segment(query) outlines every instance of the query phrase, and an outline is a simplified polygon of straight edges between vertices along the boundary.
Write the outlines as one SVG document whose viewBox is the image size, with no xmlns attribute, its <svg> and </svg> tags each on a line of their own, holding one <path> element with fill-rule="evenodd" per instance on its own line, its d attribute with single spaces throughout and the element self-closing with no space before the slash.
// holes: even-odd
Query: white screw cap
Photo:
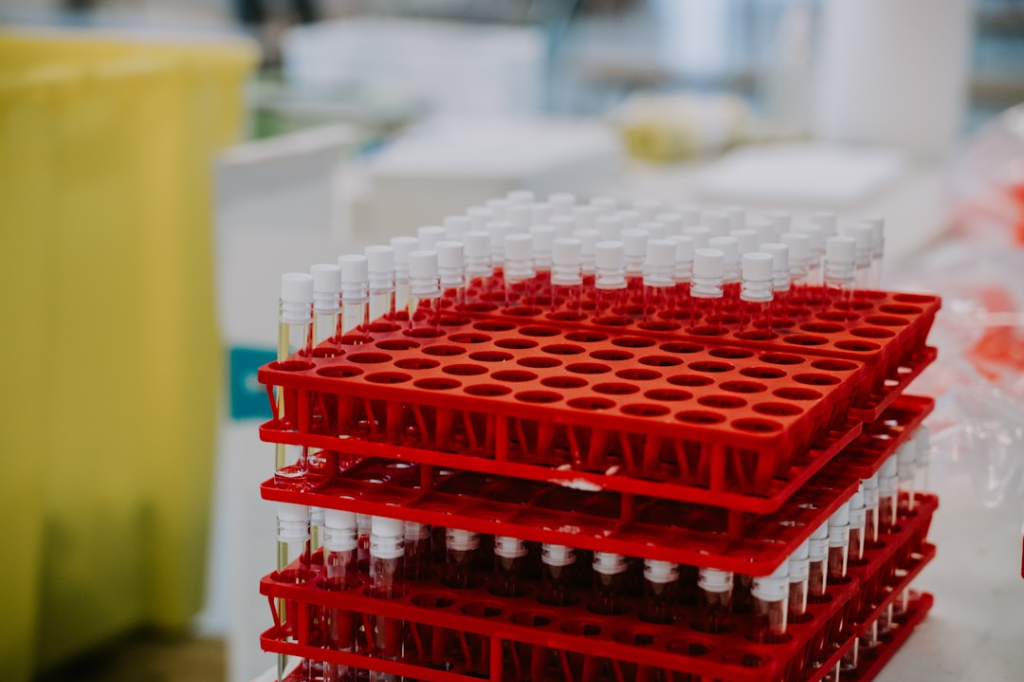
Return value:
<svg viewBox="0 0 1024 682">
<path fill-rule="evenodd" d="M 612 241 L 620 239 L 623 228 L 623 222 L 617 216 L 601 216 L 595 220 L 594 226 L 599 232 L 602 240 Z"/>
<path fill-rule="evenodd" d="M 680 263 L 689 262 L 693 261 L 695 247 L 693 239 L 690 236 L 680 235 L 672 238 L 676 245 L 676 261 Z"/>
<path fill-rule="evenodd" d="M 785 244 L 789 250 L 790 261 L 794 263 L 804 263 L 809 256 L 810 243 L 812 242 L 807 234 L 791 233 L 781 235 L 781 243 Z"/>
<path fill-rule="evenodd" d="M 677 244 L 674 240 L 662 239 L 651 239 L 647 244 L 646 263 L 655 267 L 670 268 L 675 264 L 676 258 Z"/>
<path fill-rule="evenodd" d="M 837 223 L 837 218 L 836 213 L 829 211 L 812 213 L 808 218 L 810 224 L 818 226 L 822 231 L 825 238 L 831 237 L 836 235 Z"/>
<path fill-rule="evenodd" d="M 514 233 L 516 234 L 507 234 L 504 239 L 504 244 L 506 261 L 531 261 L 533 238 L 530 234 Z"/>
<path fill-rule="evenodd" d="M 724 254 L 719 250 L 704 248 L 695 249 L 694 256 L 694 262 L 693 273 L 695 277 L 716 279 L 724 276 Z"/>
<path fill-rule="evenodd" d="M 729 236 L 723 236 L 710 239 L 708 243 L 708 248 L 721 251 L 723 255 L 725 263 L 727 267 L 731 264 L 735 264 L 738 260 L 738 249 L 739 245 L 737 239 Z"/>
<path fill-rule="evenodd" d="M 566 239 L 560 238 L 553 241 L 552 257 L 554 266 L 569 267 L 579 267 L 582 259 L 582 244 L 580 240 L 571 238 Z"/>
<path fill-rule="evenodd" d="M 314 296 L 314 283 L 313 276 L 305 273 L 287 273 L 282 275 L 281 280 L 280 298 L 284 303 L 299 304 L 312 304 Z"/>
<path fill-rule="evenodd" d="M 373 245 L 365 248 L 364 253 L 368 262 L 368 271 L 371 273 L 390 273 L 394 271 L 395 251 L 391 246 L 377 245 Z"/>
<path fill-rule="evenodd" d="M 445 239 L 452 241 L 461 241 L 465 233 L 474 227 L 473 220 L 467 216 L 447 216 L 444 221 L 445 233 Z"/>
<path fill-rule="evenodd" d="M 621 234 L 621 240 L 623 244 L 625 256 L 630 257 L 643 258 L 647 252 L 647 242 L 649 238 L 649 233 L 645 230 L 637 228 L 624 229 Z"/>
<path fill-rule="evenodd" d="M 853 238 L 845 236 L 833 236 L 826 239 L 826 252 L 825 256 L 826 260 L 832 263 L 840 264 L 850 266 L 854 265 L 856 261 L 856 242 Z"/>
<path fill-rule="evenodd" d="M 490 251 L 490 236 L 487 232 L 474 230 L 468 232 L 463 235 L 464 251 L 465 258 L 475 258 L 477 259 L 489 257 Z"/>
<path fill-rule="evenodd" d="M 338 265 L 330 264 L 316 264 L 311 267 L 311 274 L 313 278 L 313 286 L 314 294 L 336 294 L 341 292 L 341 269 Z"/>
<path fill-rule="evenodd" d="M 535 202 L 535 196 L 533 192 L 528 190 L 514 190 L 507 193 L 506 198 L 511 202 L 517 204 L 531 204 Z"/>
<path fill-rule="evenodd" d="M 742 256 L 747 253 L 756 252 L 760 243 L 759 236 L 756 231 L 747 229 L 735 229 L 730 232 L 730 236 L 737 240 L 738 244 L 738 254 Z"/>
<path fill-rule="evenodd" d="M 341 268 L 341 274 L 342 282 L 348 284 L 361 283 L 367 281 L 369 277 L 368 260 L 366 256 L 357 254 L 349 254 L 338 257 L 338 264 Z"/>
<path fill-rule="evenodd" d="M 575 229 L 577 228 L 577 219 L 569 215 L 562 215 L 551 218 L 550 224 L 556 231 L 557 238 L 571 238 Z"/>
<path fill-rule="evenodd" d="M 436 226 L 426 226 L 418 228 L 417 233 L 419 241 L 419 250 L 434 250 L 437 243 L 446 237 L 447 231 L 444 227 Z"/>
<path fill-rule="evenodd" d="M 726 236 L 732 227 L 732 221 L 729 215 L 720 211 L 707 211 L 702 216 L 702 225 L 710 229 L 714 236 Z"/>
<path fill-rule="evenodd" d="M 697 225 L 699 226 L 688 226 L 683 228 L 683 235 L 688 236 L 692 239 L 697 248 L 707 248 L 710 239 L 712 235 L 710 228 Z"/>
<path fill-rule="evenodd" d="M 419 249 L 419 241 L 416 237 L 403 236 L 391 238 L 390 243 L 393 250 L 393 256 L 395 265 L 397 270 L 401 266 L 407 266 L 409 261 L 409 255 Z"/>
<path fill-rule="evenodd" d="M 461 269 L 464 264 L 464 246 L 462 242 L 458 241 L 446 241 L 437 242 L 436 248 L 438 268 L 449 269 Z"/>
<path fill-rule="evenodd" d="M 436 251 L 430 250 L 420 250 L 409 253 L 409 274 L 411 279 L 432 279 L 438 277 L 438 255 Z"/>
<path fill-rule="evenodd" d="M 619 269 L 624 267 L 625 259 L 625 248 L 623 243 L 618 241 L 602 241 L 596 244 L 595 253 L 597 267 L 601 269 Z"/>
<path fill-rule="evenodd" d="M 637 229 L 645 230 L 648 234 L 648 239 L 664 239 L 667 235 L 667 229 L 665 225 L 659 222 L 653 221 L 647 221 L 639 224 Z"/>
<path fill-rule="evenodd" d="M 773 279 L 773 265 L 774 259 L 771 254 L 760 252 L 750 252 L 744 254 L 742 258 L 742 280 L 750 282 L 771 282 Z"/>
<path fill-rule="evenodd" d="M 356 513 L 333 509 L 324 509 L 324 526 L 329 529 L 339 531 L 350 530 L 355 531 L 357 526 Z"/>
</svg>

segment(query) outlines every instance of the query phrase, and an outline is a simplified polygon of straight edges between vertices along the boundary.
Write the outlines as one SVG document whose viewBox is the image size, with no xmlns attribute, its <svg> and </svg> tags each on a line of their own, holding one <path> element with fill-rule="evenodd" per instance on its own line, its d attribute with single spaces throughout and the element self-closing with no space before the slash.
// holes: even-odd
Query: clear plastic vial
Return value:
<svg viewBox="0 0 1024 682">
<path fill-rule="evenodd" d="M 533 294 L 531 285 L 536 273 L 533 264 L 533 237 L 526 233 L 515 233 L 505 235 L 505 264 L 504 268 L 505 294 L 505 306 L 512 306 L 518 299 L 528 306 Z"/>
<path fill-rule="evenodd" d="M 788 604 L 790 620 L 798 622 L 802 621 L 807 611 L 809 579 L 809 540 L 805 540 L 789 557 L 789 593 Z"/>
<path fill-rule="evenodd" d="M 596 246 L 595 260 L 596 266 L 595 285 L 597 297 L 596 312 L 597 317 L 613 317 L 620 318 L 626 302 L 627 283 L 625 275 L 625 252 L 623 243 L 616 241 L 601 241 Z"/>
<path fill-rule="evenodd" d="M 843 236 L 829 237 L 826 241 L 826 249 L 823 268 L 823 279 L 825 290 L 825 305 L 846 301 L 851 297 L 856 287 L 856 241 L 852 238 Z"/>
<path fill-rule="evenodd" d="M 341 592 L 358 587 L 356 518 L 354 513 L 327 509 L 324 518 L 324 570 L 323 589 L 333 592 Z M 354 612 L 326 606 L 323 611 L 322 626 L 324 630 L 324 646 L 330 650 L 354 654 L 357 649 L 357 635 L 359 628 Z M 329 663 L 323 665 L 323 682 L 356 682 L 358 672 L 352 667 Z"/>
<path fill-rule="evenodd" d="M 868 289 L 877 290 L 881 287 L 882 273 L 882 264 L 884 256 L 885 236 L 885 221 L 882 216 L 863 216 L 859 222 L 871 227 L 871 265 L 867 285 Z"/>
<path fill-rule="evenodd" d="M 539 282 L 546 285 L 550 279 L 552 265 L 554 241 L 557 237 L 554 227 L 544 224 L 539 224 L 531 227 L 529 232 L 532 238 L 532 254 L 533 266 Z"/>
<path fill-rule="evenodd" d="M 438 264 L 439 283 L 441 290 L 441 308 L 450 307 L 460 311 L 465 306 L 466 286 L 464 255 L 464 246 L 462 242 L 445 240 L 437 243 L 436 247 Z"/>
<path fill-rule="evenodd" d="M 424 226 L 417 229 L 417 236 L 419 244 L 418 250 L 436 250 L 437 243 L 445 239 L 447 234 L 446 228 L 439 226 Z"/>
<path fill-rule="evenodd" d="M 692 225 L 683 228 L 682 235 L 689 236 L 693 241 L 695 249 L 708 248 L 709 241 L 713 235 L 710 228 L 700 225 Z"/>
<path fill-rule="evenodd" d="M 827 564 L 829 552 L 829 530 L 828 521 L 825 521 L 813 532 L 808 541 L 808 599 L 813 602 L 819 602 L 824 600 L 828 582 L 828 575 Z"/>
<path fill-rule="evenodd" d="M 654 218 L 654 220 L 664 226 L 666 239 L 677 236 L 682 235 L 682 228 L 684 227 L 683 218 L 680 214 L 672 212 L 658 213 Z"/>
<path fill-rule="evenodd" d="M 572 604 L 570 589 L 572 585 L 573 567 L 576 561 L 576 549 L 567 546 L 544 543 L 541 548 L 541 584 L 537 599 L 540 603 L 550 606 L 557 607 L 568 606 Z"/>
<path fill-rule="evenodd" d="M 721 324 L 719 316 L 723 293 L 722 283 L 724 271 L 724 254 L 719 250 L 698 248 L 694 253 L 694 263 L 690 289 L 690 301 L 691 309 L 689 318 L 692 329 L 702 325 L 713 327 Z"/>
<path fill-rule="evenodd" d="M 511 598 L 523 597 L 525 593 L 526 565 L 528 559 L 528 550 L 525 543 L 520 539 L 508 536 L 495 536 L 494 541 L 495 569 L 490 591 L 497 596 Z"/>
<path fill-rule="evenodd" d="M 339 317 L 341 310 L 341 269 L 338 265 L 330 264 L 319 264 L 311 266 L 311 273 L 314 283 L 314 346 L 318 347 L 326 343 L 330 344 L 336 342 L 339 330 Z"/>
<path fill-rule="evenodd" d="M 806 269 L 806 282 L 808 286 L 820 286 L 822 282 L 822 262 L 824 257 L 825 241 L 821 228 L 816 225 L 807 224 L 793 226 L 793 232 L 807 237 L 809 241 Z"/>
<path fill-rule="evenodd" d="M 905 443 L 897 450 L 897 454 L 890 456 L 883 464 L 878 473 L 879 513 L 879 529 L 881 534 L 888 534 L 895 530 L 898 520 L 897 513 L 898 491 L 897 460 L 899 451 L 905 449 L 911 443 Z"/>
<path fill-rule="evenodd" d="M 790 231 L 792 219 L 791 214 L 785 211 L 772 211 L 765 214 L 765 218 L 772 226 L 774 236 L 771 242 L 779 242 L 783 234 Z"/>
<path fill-rule="evenodd" d="M 597 230 L 600 236 L 600 241 L 617 241 L 621 240 L 622 230 L 624 229 L 622 221 L 618 217 L 610 215 L 597 217 L 592 228 Z"/>
<path fill-rule="evenodd" d="M 789 249 L 784 243 L 775 242 L 760 245 L 760 251 L 771 254 L 773 258 L 773 292 L 776 303 L 772 313 L 779 316 L 786 315 L 785 304 L 788 300 L 790 287 L 789 264 Z"/>
<path fill-rule="evenodd" d="M 314 289 L 313 276 L 303 273 L 289 273 L 282 276 L 279 306 L 279 327 L 277 361 L 284 368 L 305 368 L 309 366 L 313 345 L 313 321 Z M 280 482 L 299 483 L 303 480 L 307 470 L 306 449 L 300 446 L 288 446 L 278 443 L 275 448 L 275 479 Z M 296 406 L 291 405 L 295 393 L 279 387 L 275 389 L 275 417 L 284 425 L 292 429 L 297 429 L 297 418 L 293 413 Z"/>
<path fill-rule="evenodd" d="M 855 239 L 855 290 L 860 291 L 868 289 L 871 276 L 872 256 L 872 247 L 873 229 L 869 224 L 861 223 L 855 223 L 846 227 L 842 232 L 842 235 Z"/>
<path fill-rule="evenodd" d="M 828 522 L 828 541 L 829 549 L 828 568 L 829 580 L 833 582 L 840 582 L 846 579 L 848 567 L 849 555 L 850 525 L 849 521 L 850 511 L 850 502 L 845 502 L 833 513 Z"/>
<path fill-rule="evenodd" d="M 627 573 L 628 565 L 625 557 L 621 555 L 612 553 L 595 551 L 593 555 L 592 569 L 593 579 L 593 589 L 591 598 L 588 608 L 592 612 L 604 615 L 618 615 L 625 612 L 628 608 L 625 601 L 627 586 Z"/>
<path fill-rule="evenodd" d="M 697 630 L 713 634 L 725 633 L 733 629 L 732 606 L 733 588 L 734 578 L 733 573 L 709 568 L 699 568 L 697 600 L 698 604 L 697 621 L 694 626 Z"/>
<path fill-rule="evenodd" d="M 465 275 L 470 296 L 467 296 L 467 303 L 477 303 L 492 275 L 492 269 L 490 261 L 490 235 L 484 231 L 472 230 L 463 234 Z"/>
<path fill-rule="evenodd" d="M 648 234 L 648 240 L 657 239 L 664 239 L 668 236 L 666 226 L 659 222 L 650 220 L 639 223 L 637 229 L 646 231 Z"/>
<path fill-rule="evenodd" d="M 395 313 L 395 281 L 394 250 L 391 246 L 377 245 L 367 247 L 364 251 L 367 261 L 369 280 L 369 317 L 372 323 L 379 320 L 393 320 Z"/>
<path fill-rule="evenodd" d="M 480 535 L 474 532 L 453 528 L 446 528 L 446 563 L 444 568 L 442 582 L 445 586 L 455 589 L 468 589 L 476 586 L 478 582 L 478 570 L 480 566 Z"/>
<path fill-rule="evenodd" d="M 923 493 L 928 491 L 929 487 L 929 475 L 931 444 L 931 434 L 928 425 L 923 425 L 918 428 L 913 437 L 916 450 L 915 461 L 915 490 L 919 491 Z"/>
<path fill-rule="evenodd" d="M 914 493 L 916 456 L 917 452 L 917 445 L 912 436 L 897 452 L 898 514 L 907 514 L 913 512 L 915 504 Z"/>
<path fill-rule="evenodd" d="M 410 278 L 408 314 L 409 330 L 438 333 L 440 326 L 440 318 L 438 306 L 440 295 L 440 285 L 438 273 L 438 257 L 436 251 L 415 251 L 409 255 L 409 270 Z"/>
<path fill-rule="evenodd" d="M 751 590 L 753 605 L 752 610 L 753 618 L 752 637 L 755 642 L 769 644 L 782 642 L 786 635 L 788 620 L 788 602 L 790 589 L 789 576 L 789 561 L 784 561 L 770 576 L 753 578 Z"/>
<path fill-rule="evenodd" d="M 729 215 L 721 211 L 705 211 L 701 217 L 701 224 L 710 230 L 710 234 L 709 238 L 727 236 L 732 228 L 732 221 Z"/>
<path fill-rule="evenodd" d="M 689 297 L 690 287 L 693 271 L 695 246 L 692 238 L 684 235 L 680 235 L 670 238 L 676 243 L 675 256 L 675 264 L 673 272 L 673 279 L 675 283 L 676 302 L 680 304 Z"/>
<path fill-rule="evenodd" d="M 730 236 L 722 236 L 710 239 L 708 243 L 709 248 L 721 251 L 723 255 L 723 296 L 728 304 L 738 300 L 741 286 L 741 278 L 738 240 Z"/>
<path fill-rule="evenodd" d="M 285 583 L 300 584 L 308 581 L 311 576 L 310 521 L 310 512 L 307 506 L 283 503 L 279 503 L 277 517 L 277 581 Z M 287 641 L 298 642 L 299 632 L 307 627 L 300 620 L 310 617 L 297 602 L 279 598 L 277 606 L 283 634 Z M 277 658 L 278 679 L 283 681 L 288 665 L 288 656 L 280 653 Z M 310 663 L 305 659 L 300 662 L 299 676 L 302 681 L 308 679 L 310 674 Z"/>
<path fill-rule="evenodd" d="M 579 228 L 576 219 L 570 215 L 553 216 L 550 221 L 550 225 L 556 230 L 556 238 L 572 238 L 574 231 Z"/>
<path fill-rule="evenodd" d="M 675 288 L 674 272 L 676 264 L 676 254 L 677 246 L 675 241 L 666 239 L 654 239 L 647 242 L 647 253 L 643 276 L 644 290 L 644 307 L 643 316 L 645 323 L 663 315 L 670 319 L 674 318 Z"/>
<path fill-rule="evenodd" d="M 740 318 L 741 331 L 748 326 L 771 329 L 770 306 L 773 299 L 773 255 L 756 251 L 742 255 L 742 279 L 740 297 L 742 306 Z"/>
<path fill-rule="evenodd" d="M 353 335 L 350 343 L 357 343 L 360 336 L 368 330 L 370 320 L 369 313 L 369 283 L 368 260 L 364 255 L 351 254 L 338 257 L 338 263 L 342 271 L 342 335 Z"/>
<path fill-rule="evenodd" d="M 793 293 L 798 294 L 796 302 L 802 302 L 806 288 L 809 284 L 808 277 L 808 268 L 810 256 L 811 239 L 808 235 L 790 232 L 781 235 L 781 243 L 787 246 L 788 252 L 789 277 L 791 289 L 798 290 L 790 294 L 793 299 Z"/>
<path fill-rule="evenodd" d="M 576 219 L 576 229 L 596 229 L 596 219 L 600 216 L 599 211 L 593 206 L 577 206 L 573 209 L 572 216 Z"/>
<path fill-rule="evenodd" d="M 864 535 L 866 545 L 871 546 L 878 542 L 879 530 L 879 478 L 877 472 L 870 477 L 861 481 L 864 499 L 865 525 Z"/>
<path fill-rule="evenodd" d="M 570 319 L 579 319 L 581 315 L 582 293 L 582 244 L 580 240 L 558 238 L 553 245 L 553 261 L 551 275 L 551 312 L 556 313 L 561 312 Z"/>
<path fill-rule="evenodd" d="M 645 559 L 644 564 L 644 582 L 643 601 L 638 616 L 643 621 L 655 624 L 668 624 L 674 622 L 679 598 L 679 565 L 671 562 L 649 559 Z"/>
<path fill-rule="evenodd" d="M 394 599 L 404 597 L 404 525 L 402 520 L 373 516 L 370 540 L 369 595 L 377 599 Z M 369 635 L 372 639 L 373 648 L 372 656 L 392 661 L 400 660 L 403 652 L 404 623 L 399 619 L 376 615 L 371 617 L 372 631 Z M 398 682 L 399 676 L 371 671 L 370 682 Z"/>
<path fill-rule="evenodd" d="M 445 218 L 444 223 L 445 233 L 444 240 L 461 242 L 466 232 L 474 229 L 474 222 L 469 216 L 449 216 Z"/>
<path fill-rule="evenodd" d="M 573 237 L 581 242 L 581 274 L 584 280 L 584 284 L 593 284 L 596 273 L 596 259 L 597 245 L 600 241 L 600 235 L 598 231 L 594 229 L 578 228 L 573 231 Z"/>
<path fill-rule="evenodd" d="M 409 255 L 419 249 L 419 241 L 416 237 L 401 236 L 391 238 L 390 245 L 393 250 L 394 275 L 395 287 L 395 301 L 394 306 L 396 311 L 406 310 L 408 304 L 409 290 Z"/>
<path fill-rule="evenodd" d="M 404 549 L 405 579 L 411 581 L 423 581 L 431 578 L 431 541 L 432 533 L 429 525 L 411 521 L 405 521 L 403 527 Z"/>
</svg>

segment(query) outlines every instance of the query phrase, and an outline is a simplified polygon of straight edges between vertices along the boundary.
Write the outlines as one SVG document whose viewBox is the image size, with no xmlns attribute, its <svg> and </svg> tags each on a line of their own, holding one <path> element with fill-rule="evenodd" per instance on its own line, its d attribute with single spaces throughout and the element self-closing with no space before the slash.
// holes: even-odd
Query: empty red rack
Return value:
<svg viewBox="0 0 1024 682">
<path fill-rule="evenodd" d="M 495 680 L 522 679 L 534 670 L 541 680 L 551 666 L 569 680 L 583 682 L 597 681 L 602 671 L 611 671 L 612 679 L 658 679 L 689 680 L 688 674 L 728 682 L 774 681 L 805 671 L 811 680 L 828 672 L 806 667 L 808 647 L 820 651 L 822 638 L 837 629 L 841 620 L 849 623 L 842 647 L 825 650 L 827 663 L 838 661 L 869 621 L 852 619 L 846 611 L 861 589 L 860 577 L 882 573 L 931 516 L 937 506 L 934 496 L 921 496 L 917 514 L 907 519 L 898 532 L 884 537 L 884 543 L 866 550 L 864 563 L 844 583 L 829 585 L 827 600 L 809 605 L 810 620 L 791 624 L 787 640 L 774 644 L 757 644 L 749 640 L 744 626 L 725 634 L 708 634 L 693 626 L 693 610 L 682 606 L 674 624 L 652 625 L 637 619 L 635 609 L 617 617 L 590 613 L 581 599 L 576 606 L 553 608 L 538 603 L 527 595 L 516 599 L 496 597 L 484 587 L 455 591 L 433 580 L 409 583 L 406 597 L 394 600 L 375 600 L 359 587 L 338 593 L 321 589 L 317 577 L 303 584 L 278 582 L 275 573 L 261 580 L 261 593 L 270 599 L 276 625 L 262 636 L 265 650 L 363 669 L 371 669 L 431 682 L 460 682 L 472 677 Z M 313 615 L 324 609 L 343 610 L 372 629 L 371 616 L 406 622 L 407 652 L 400 662 L 372 658 L 372 650 L 346 654 L 310 645 Z M 929 544 L 923 552 L 910 556 L 903 575 L 894 574 L 887 593 L 866 613 L 873 617 L 903 590 L 935 553 Z M 274 602 L 278 599 L 290 604 L 287 613 L 306 625 L 297 629 L 283 622 Z M 906 630 L 916 624 L 922 602 L 918 599 L 905 616 Z M 885 643 L 873 659 L 864 659 L 864 673 L 870 673 L 885 656 Z M 435 647 L 435 637 L 445 637 L 446 646 Z M 889 637 L 901 637 L 901 625 Z M 297 640 L 288 642 L 287 633 L 297 634 Z"/>
<path fill-rule="evenodd" d="M 541 480 L 549 480 L 755 511 L 772 511 L 859 432 L 860 423 L 849 416 L 852 398 L 867 371 L 863 362 L 681 341 L 660 341 L 651 337 L 491 320 L 453 320 L 435 336 L 410 336 L 396 329 L 344 340 L 341 346 L 305 364 L 270 364 L 259 371 L 260 382 L 291 392 L 293 411 L 260 427 L 263 440 L 334 449 L 342 436 L 346 447 L 363 455 L 390 456 Z M 444 463 L 426 452 L 450 455 Z"/>
<path fill-rule="evenodd" d="M 784 313 L 776 313 L 772 331 L 761 329 L 737 330 L 726 303 L 722 325 L 687 327 L 686 320 L 660 319 L 641 323 L 622 315 L 569 314 L 564 310 L 549 311 L 550 306 L 518 306 L 502 309 L 489 302 L 468 306 L 492 316 L 535 322 L 553 321 L 567 327 L 617 330 L 624 333 L 655 334 L 663 338 L 678 338 L 710 344 L 731 345 L 861 361 L 869 366 L 865 390 L 858 394 L 856 408 L 865 411 L 864 419 L 873 420 L 893 394 L 894 382 L 904 386 L 934 359 L 934 350 L 924 345 L 942 299 L 931 295 L 876 291 L 858 291 L 853 299 L 823 303 L 821 288 L 808 288 L 804 303 L 789 305 Z M 637 310 L 642 310 L 641 300 L 635 300 Z"/>
</svg>

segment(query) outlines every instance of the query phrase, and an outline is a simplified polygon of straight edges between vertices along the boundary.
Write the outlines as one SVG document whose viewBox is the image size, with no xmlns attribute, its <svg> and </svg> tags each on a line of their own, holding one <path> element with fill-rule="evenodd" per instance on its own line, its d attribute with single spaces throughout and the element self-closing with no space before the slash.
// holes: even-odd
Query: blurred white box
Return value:
<svg viewBox="0 0 1024 682">
<path fill-rule="evenodd" d="M 616 179 L 623 161 L 618 135 L 602 122 L 550 119 L 478 119 L 444 118 L 417 127 L 387 147 L 366 165 L 364 191 L 353 199 L 352 214 L 353 228 L 357 235 L 371 233 L 378 239 L 411 232 L 421 225 L 437 223 L 446 215 L 463 213 L 468 208 L 516 189 L 532 190 L 540 197 L 559 191 L 587 193 L 605 189 Z"/>
<path fill-rule="evenodd" d="M 401 94 L 419 96 L 435 114 L 482 115 L 519 115 L 537 113 L 542 106 L 547 53 L 546 39 L 540 28 L 499 26 L 441 21 L 368 16 L 296 27 L 287 30 L 282 39 L 282 61 L 286 79 L 297 84 L 312 85 L 358 84 L 393 90 Z"/>
<path fill-rule="evenodd" d="M 259 484 L 273 474 L 274 445 L 260 442 L 257 425 L 271 416 L 265 389 L 255 380 L 258 366 L 275 358 L 280 272 L 305 271 L 315 262 L 333 262 L 342 250 L 342 230 L 338 207 L 338 177 L 355 145 L 355 135 L 345 126 L 327 126 L 240 145 L 221 153 L 215 164 L 215 216 L 218 317 L 227 358 L 228 378 L 227 402 L 219 426 L 207 604 L 198 621 L 201 631 L 227 635 L 229 682 L 246 682 L 270 667 L 276 658 L 259 650 L 259 634 L 273 624 L 267 600 L 259 595 L 259 578 L 275 569 L 275 505 L 260 499 Z"/>
</svg>

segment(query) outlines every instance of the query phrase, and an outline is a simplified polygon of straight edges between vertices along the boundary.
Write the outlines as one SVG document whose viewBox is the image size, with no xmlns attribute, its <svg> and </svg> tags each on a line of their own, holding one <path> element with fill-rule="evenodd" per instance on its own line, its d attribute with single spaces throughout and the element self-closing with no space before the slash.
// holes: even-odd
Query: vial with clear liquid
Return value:
<svg viewBox="0 0 1024 682">
<path fill-rule="evenodd" d="M 369 308 L 369 283 L 368 260 L 364 255 L 351 254 L 338 257 L 338 264 L 341 268 L 342 282 L 342 335 L 350 337 L 345 343 L 352 344 L 361 343 L 363 335 L 368 331 L 370 319 Z"/>
<path fill-rule="evenodd" d="M 395 285 L 394 304 L 395 311 L 403 311 L 407 309 L 409 294 L 409 255 L 419 249 L 419 241 L 416 237 L 402 236 L 391 238 L 390 245 L 393 250 L 394 278 Z"/>
<path fill-rule="evenodd" d="M 438 270 L 438 256 L 436 251 L 415 251 L 409 255 L 409 302 L 408 327 L 410 331 L 438 334 L 440 327 L 440 313 L 439 309 L 440 289 Z"/>
<path fill-rule="evenodd" d="M 655 624 L 668 624 L 674 622 L 679 598 L 679 565 L 671 562 L 649 559 L 645 559 L 644 564 L 644 578 L 643 599 L 638 616 L 643 621 Z"/>
<path fill-rule="evenodd" d="M 369 595 L 376 599 L 396 599 L 404 596 L 404 524 L 402 520 L 373 516 L 370 538 Z M 403 653 L 404 624 L 401 619 L 376 615 L 370 617 L 371 631 L 367 636 L 372 639 L 372 656 L 391 661 L 399 661 Z M 370 671 L 370 682 L 399 682 L 400 676 L 374 671 Z"/>
<path fill-rule="evenodd" d="M 723 293 L 722 284 L 724 272 L 724 254 L 719 250 L 698 248 L 694 253 L 693 273 L 690 288 L 690 311 L 689 318 L 691 329 L 705 328 L 713 333 L 721 331 L 721 310 Z"/>
<path fill-rule="evenodd" d="M 594 551 L 592 564 L 593 584 L 592 596 L 587 608 L 592 612 L 604 615 L 618 615 L 624 613 L 628 608 L 625 600 L 627 585 L 627 575 L 628 565 L 625 557 L 614 553 Z"/>
<path fill-rule="evenodd" d="M 734 578 L 733 573 L 709 568 L 699 568 L 698 580 L 697 604 L 698 604 L 697 620 L 694 624 L 695 628 L 703 632 L 717 634 L 730 631 L 734 626 L 732 611 L 733 586 Z"/>
<path fill-rule="evenodd" d="M 537 599 L 541 603 L 548 606 L 559 607 L 572 605 L 571 590 L 573 574 L 573 567 L 576 561 L 576 549 L 567 546 L 544 543 L 541 547 L 541 584 Z"/>
<path fill-rule="evenodd" d="M 324 518 L 324 570 L 323 589 L 333 592 L 342 592 L 358 587 L 356 518 L 354 513 L 327 509 Z M 357 641 L 359 630 L 356 616 L 353 612 L 332 607 L 324 607 L 322 621 L 324 646 L 328 649 L 348 653 L 356 653 L 359 648 Z M 358 673 L 354 667 L 330 663 L 322 665 L 324 682 L 356 682 Z"/>
<path fill-rule="evenodd" d="M 494 577 L 491 583 L 490 591 L 497 596 L 512 598 L 524 596 L 528 555 L 529 553 L 525 543 L 520 539 L 508 536 L 494 536 L 494 550 L 495 562 Z"/>
<path fill-rule="evenodd" d="M 367 259 L 369 303 L 369 317 L 372 322 L 383 320 L 393 320 L 395 313 L 395 281 L 394 250 L 391 246 L 375 245 L 366 247 L 364 254 Z"/>
<path fill-rule="evenodd" d="M 580 240 L 559 238 L 554 241 L 552 254 L 551 289 L 551 313 L 560 312 L 569 319 L 579 319 L 583 316 L 581 312 L 582 298 L 582 244 Z"/>
</svg>

